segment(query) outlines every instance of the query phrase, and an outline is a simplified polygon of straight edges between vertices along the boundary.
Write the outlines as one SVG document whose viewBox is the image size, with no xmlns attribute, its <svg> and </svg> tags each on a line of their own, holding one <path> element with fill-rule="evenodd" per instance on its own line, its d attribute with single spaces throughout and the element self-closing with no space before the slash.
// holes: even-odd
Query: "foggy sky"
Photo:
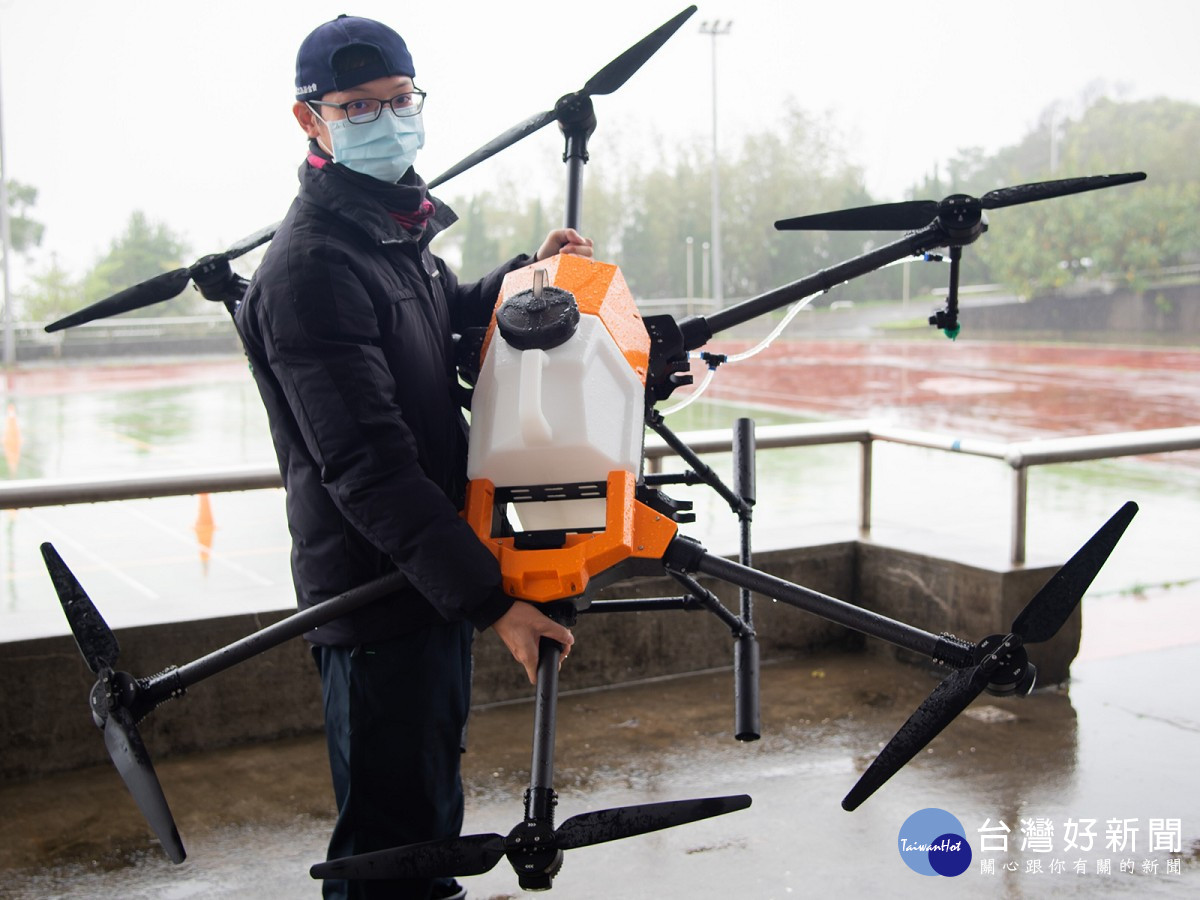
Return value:
<svg viewBox="0 0 1200 900">
<path fill-rule="evenodd" d="M 404 35 L 414 56 L 418 85 L 430 93 L 425 115 L 427 141 L 417 167 L 429 179 L 489 139 L 579 87 L 601 66 L 687 5 L 677 0 L 611 0 L 603 4 L 541 4 L 528 2 L 338 3 L 295 0 L 285 6 L 224 0 L 97 3 L 80 0 L 0 0 L 0 86 L 8 177 L 36 186 L 40 196 L 32 215 L 47 226 L 34 268 L 55 256 L 76 275 L 88 269 L 137 208 L 186 237 L 198 257 L 281 218 L 293 195 L 305 141 L 290 112 L 295 49 L 307 31 L 342 11 L 386 20 Z M 1200 29 L 1200 5 L 1189 0 L 968 3 L 924 7 L 871 0 L 827 4 L 792 0 L 728 0 L 700 6 L 699 12 L 618 93 L 595 100 L 599 125 L 590 145 L 593 161 L 650 158 L 686 139 L 712 141 L 712 39 L 699 33 L 701 21 L 733 19 L 731 33 L 717 40 L 719 143 L 732 151 L 743 134 L 768 129 L 790 98 L 807 111 L 831 113 L 853 161 L 863 166 L 868 188 L 882 199 L 901 199 L 903 190 L 962 147 L 979 146 L 990 152 L 1019 140 L 1055 100 L 1068 115 L 1087 86 L 1103 80 L 1128 99 L 1162 95 L 1200 103 L 1200 67 L 1193 46 Z M 529 189 L 546 194 L 563 179 L 562 138 L 552 125 L 441 189 L 442 196 L 483 189 L 503 175 L 530 175 Z M 31 267 L 18 263 L 13 274 L 18 289 Z M 781 197 L 780 218 L 812 211 L 790 208 Z"/>
</svg>

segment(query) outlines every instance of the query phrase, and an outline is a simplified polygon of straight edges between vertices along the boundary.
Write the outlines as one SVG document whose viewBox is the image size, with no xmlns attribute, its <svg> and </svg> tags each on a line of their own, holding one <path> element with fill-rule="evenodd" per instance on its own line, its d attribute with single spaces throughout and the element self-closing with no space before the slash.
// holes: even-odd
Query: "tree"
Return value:
<svg viewBox="0 0 1200 900">
<path fill-rule="evenodd" d="M 7 184 L 10 225 L 10 239 L 13 250 L 19 253 L 24 253 L 38 245 L 44 233 L 44 226 L 28 216 L 28 211 L 35 205 L 37 197 L 37 188 L 11 180 Z"/>
<path fill-rule="evenodd" d="M 997 187 L 1080 175 L 1145 170 L 1151 178 L 1145 183 L 988 212 L 992 230 L 964 256 L 963 278 L 969 282 L 1001 282 L 1027 294 L 1100 273 L 1137 289 L 1150 269 L 1200 262 L 1200 153 L 1200 106 L 1171 100 L 1119 102 L 1093 86 L 1066 116 L 1064 103 L 1048 109 L 1023 139 L 990 155 L 978 148 L 964 149 L 911 190 L 910 198 L 938 200 L 957 191 L 978 196 Z M 779 219 L 873 203 L 859 170 L 850 163 L 833 122 L 792 105 L 772 129 L 746 135 L 738 146 L 722 155 L 721 172 L 724 295 L 732 299 L 760 293 L 840 262 L 900 235 L 845 232 L 776 232 L 772 224 Z M 642 300 L 686 296 L 686 241 L 692 237 L 698 274 L 702 243 L 711 239 L 711 162 L 707 142 L 699 139 L 670 148 L 663 142 L 657 159 L 612 164 L 610 154 L 589 164 L 585 187 L 585 231 L 596 243 L 596 258 L 619 264 L 635 296 Z M 463 272 L 475 278 L 508 254 L 526 251 L 543 209 L 562 208 L 561 195 L 552 200 L 528 199 L 511 184 L 457 205 L 471 211 L 464 242 Z M 889 268 L 836 288 L 839 298 L 860 300 L 898 297 L 903 275 Z M 911 295 L 947 285 L 945 266 L 911 266 Z M 1051 172 L 1051 135 L 1059 166 Z M 468 243 L 481 251 L 466 253 Z"/>
<path fill-rule="evenodd" d="M 155 276 L 182 266 L 190 254 L 187 244 L 163 223 L 149 221 L 142 211 L 133 211 L 123 233 L 113 240 L 107 253 L 99 259 L 82 280 L 82 306 L 98 301 Z M 208 312 L 208 306 L 197 292 L 188 290 L 175 299 L 138 310 L 135 315 L 159 316 L 180 315 L 198 311 Z"/>
<path fill-rule="evenodd" d="M 494 267 L 500 259 L 497 243 L 492 234 L 489 221 L 494 217 L 490 211 L 491 199 L 489 194 L 485 193 L 471 198 L 466 202 L 466 219 L 461 236 L 461 253 L 460 276 L 467 279 L 480 277 Z"/>
<path fill-rule="evenodd" d="M 767 291 L 862 252 L 869 240 L 862 234 L 830 232 L 779 232 L 773 227 L 776 220 L 870 203 L 860 170 L 845 161 L 845 151 L 832 119 L 813 116 L 793 104 L 785 109 L 781 129 L 747 135 L 728 175 L 722 175 L 724 283 L 726 297 L 743 297 Z"/>
<path fill-rule="evenodd" d="M 24 254 L 39 244 L 44 233 L 44 226 L 30 217 L 27 212 L 36 204 L 37 188 L 11 180 L 6 183 L 9 212 L 10 243 L 14 251 Z M 13 304 L 14 309 L 18 306 L 22 298 L 18 296 L 14 298 L 17 302 Z M 3 255 L 3 248 L 0 248 L 0 259 Z"/>
<path fill-rule="evenodd" d="M 438 253 L 449 257 L 451 248 L 456 248 L 462 257 L 456 269 L 461 280 L 473 280 L 483 276 L 503 260 L 519 254 L 533 254 L 539 249 L 550 227 L 541 198 L 535 195 L 524 195 L 510 179 L 502 178 L 494 191 L 486 191 L 469 197 L 457 196 L 451 200 L 451 207 L 464 213 L 462 223 L 439 240 Z"/>
<path fill-rule="evenodd" d="M 1059 114 L 1060 104 L 1044 112 L 1037 126 L 1020 141 L 988 157 L 970 150 L 951 161 L 949 182 L 937 185 L 938 191 L 922 195 L 934 200 L 959 190 L 976 195 L 1004 185 L 1084 175 L 1136 171 L 1148 172 L 1144 183 L 999 210 L 988 213 L 996 237 L 982 239 L 971 252 L 972 277 L 1004 282 L 1027 294 L 1065 286 L 1075 280 L 1100 276 L 1139 290 L 1149 270 L 1200 262 L 1200 161 L 1194 148 L 1200 144 L 1200 105 L 1165 99 L 1119 103 L 1095 89 L 1090 89 L 1074 119 Z M 1056 132 L 1057 169 L 1050 171 L 1051 129 Z"/>
<path fill-rule="evenodd" d="M 862 251 L 863 237 L 820 232 L 780 234 L 772 224 L 782 218 L 869 202 L 859 169 L 844 162 L 843 148 L 830 120 L 813 117 L 792 104 L 785 110 L 781 128 L 747 135 L 735 152 L 721 160 L 723 295 L 741 298 L 770 289 Z M 683 297 L 686 291 L 686 239 L 692 236 L 696 250 L 711 237 L 711 156 L 704 141 L 678 147 L 654 167 L 633 171 L 628 182 L 618 256 L 627 280 L 638 297 Z"/>
<path fill-rule="evenodd" d="M 22 317 L 32 321 L 52 321 L 72 312 L 80 306 L 80 284 L 59 264 L 55 255 L 47 269 L 33 273 L 30 278 L 31 284 L 18 295 Z"/>
<path fill-rule="evenodd" d="M 791 215 L 869 202 L 859 170 L 842 162 L 842 149 L 830 121 L 811 117 L 794 106 L 786 111 L 783 129 L 747 136 L 738 151 L 722 159 L 724 293 L 728 296 L 744 296 L 768 289 L 861 251 L 862 237 L 819 233 L 779 235 L 772 222 Z M 671 147 L 661 144 L 656 160 L 626 161 L 616 140 L 610 143 L 606 156 L 588 163 L 584 193 L 585 233 L 594 241 L 596 258 L 618 264 L 636 298 L 683 298 L 687 289 L 687 238 L 693 238 L 696 294 L 700 292 L 701 245 L 711 239 L 711 164 L 707 141 L 698 139 Z M 461 237 L 463 277 L 478 277 L 502 258 L 516 252 L 530 252 L 531 234 L 540 242 L 548 224 L 545 208 L 562 209 L 564 200 L 561 191 L 551 199 L 501 203 L 498 198 L 522 197 L 514 185 L 454 203 L 470 216 Z"/>
<path fill-rule="evenodd" d="M 678 147 L 671 160 L 660 159 L 655 167 L 631 170 L 626 185 L 618 185 L 624 196 L 609 205 L 620 213 L 607 223 L 613 230 L 615 257 L 633 294 L 642 299 L 686 296 L 686 239 L 693 236 L 697 252 L 701 243 L 710 239 L 708 216 L 709 169 L 698 145 Z"/>
</svg>

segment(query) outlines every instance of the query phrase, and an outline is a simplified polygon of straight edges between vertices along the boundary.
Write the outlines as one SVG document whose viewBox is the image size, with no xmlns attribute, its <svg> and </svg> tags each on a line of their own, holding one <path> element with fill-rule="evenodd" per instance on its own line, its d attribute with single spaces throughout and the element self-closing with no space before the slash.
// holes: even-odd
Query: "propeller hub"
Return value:
<svg viewBox="0 0 1200 900">
<path fill-rule="evenodd" d="M 112 681 L 113 671 L 109 669 L 104 669 L 99 673 L 100 677 L 93 686 L 89 695 L 89 704 L 94 722 L 98 728 L 103 729 L 111 711 L 117 707 L 117 698 Z"/>
<path fill-rule="evenodd" d="M 564 95 L 557 100 L 554 109 L 556 117 L 560 121 L 584 114 L 590 110 L 591 104 L 590 98 L 582 92 L 573 92 Z"/>
<path fill-rule="evenodd" d="M 965 194 L 956 194 L 946 198 L 939 203 L 937 217 L 939 222 L 948 235 L 956 241 L 969 243 L 981 235 L 986 228 L 983 215 L 983 208 L 980 200 Z"/>
<path fill-rule="evenodd" d="M 192 265 L 189 270 L 191 277 L 196 284 L 202 286 L 220 282 L 227 278 L 232 271 L 227 254 L 219 253 L 205 256 Z"/>
<path fill-rule="evenodd" d="M 1036 679 L 1036 668 L 1030 662 L 1022 640 L 1017 634 L 992 634 L 979 643 L 979 651 L 981 655 L 980 668 L 989 679 L 984 689 L 993 696 L 1025 696 L 1031 691 Z"/>
<path fill-rule="evenodd" d="M 564 856 L 563 851 L 558 848 L 553 827 L 550 823 L 529 821 L 524 821 L 513 828 L 505 840 L 506 854 L 517 875 L 520 888 L 529 891 L 550 890 L 554 878 L 561 869 Z"/>
<path fill-rule="evenodd" d="M 581 91 L 562 96 L 555 104 L 554 117 L 564 135 L 578 134 L 585 137 L 590 136 L 596 127 L 597 123 L 591 98 L 587 93 Z"/>
<path fill-rule="evenodd" d="M 100 677 L 94 685 L 89 696 L 89 702 L 94 722 L 102 729 L 113 710 L 121 707 L 130 710 L 137 695 L 138 688 L 136 680 L 128 673 L 115 671 L 110 668 L 105 668 L 98 673 Z"/>
</svg>

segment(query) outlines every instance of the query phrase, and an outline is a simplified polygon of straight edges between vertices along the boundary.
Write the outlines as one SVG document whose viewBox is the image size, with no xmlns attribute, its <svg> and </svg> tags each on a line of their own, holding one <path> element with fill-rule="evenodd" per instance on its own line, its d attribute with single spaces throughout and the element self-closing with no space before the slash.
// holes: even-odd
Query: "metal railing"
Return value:
<svg viewBox="0 0 1200 900">
<path fill-rule="evenodd" d="M 1010 562 L 1015 566 L 1025 563 L 1029 468 L 1034 466 L 1200 449 L 1200 426 L 1087 436 L 1042 439 L 1004 444 L 986 440 L 955 437 L 882 425 L 865 419 L 840 422 L 768 426 L 756 429 L 756 443 L 759 450 L 856 443 L 861 447 L 859 513 L 859 529 L 868 535 L 871 527 L 873 445 L 878 441 L 1001 460 L 1012 469 Z M 114 478 L 67 480 L 23 480 L 0 483 L 0 510 L 211 493 L 281 488 L 280 472 L 272 465 L 233 468 L 183 471 Z M 685 433 L 679 436 L 698 454 L 732 452 L 732 433 L 723 430 Z M 648 435 L 645 448 L 648 472 L 658 471 L 664 458 L 674 454 L 658 436 Z"/>
</svg>

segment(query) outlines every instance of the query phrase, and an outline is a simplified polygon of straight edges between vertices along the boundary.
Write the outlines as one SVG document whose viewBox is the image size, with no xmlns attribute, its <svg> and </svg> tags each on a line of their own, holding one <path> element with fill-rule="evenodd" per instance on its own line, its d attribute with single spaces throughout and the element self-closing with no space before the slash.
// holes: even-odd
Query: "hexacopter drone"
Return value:
<svg viewBox="0 0 1200 900">
<path fill-rule="evenodd" d="M 1143 172 L 1059 180 L 999 189 L 982 195 L 887 204 L 778 221 L 777 229 L 905 230 L 899 240 L 705 317 L 641 316 L 617 266 L 568 255 L 533 264 L 506 276 L 489 328 L 460 337 L 460 369 L 474 387 L 465 518 L 499 562 L 505 591 L 569 625 L 581 613 L 629 610 L 704 609 L 716 615 L 734 634 L 735 737 L 747 741 L 759 737 L 758 648 L 752 613 L 752 591 L 927 656 L 952 670 L 893 737 L 841 802 L 853 811 L 982 693 L 1025 696 L 1037 677 L 1025 646 L 1050 640 L 1070 616 L 1138 509 L 1126 502 L 1041 589 L 1008 628 L 974 643 L 914 627 L 750 568 L 750 525 L 755 498 L 753 427 L 740 419 L 734 437 L 734 485 L 728 487 L 666 424 L 656 405 L 689 382 L 689 354 L 702 348 L 715 334 L 907 257 L 948 248 L 951 282 L 945 306 L 929 322 L 952 336 L 958 332 L 957 288 L 961 250 L 988 230 L 984 211 L 1142 180 Z M 633 836 L 747 808 L 751 797 L 739 795 L 636 805 L 574 815 L 555 828 L 554 750 L 560 645 L 543 638 L 537 673 L 532 765 L 523 818 L 508 834 L 474 834 L 319 863 L 310 870 L 317 878 L 410 878 L 480 874 L 507 857 L 525 890 L 550 889 L 566 850 Z M 170 859 L 181 862 L 185 851 L 137 725 L 154 707 L 214 674 L 388 594 L 406 581 L 400 571 L 305 610 L 195 661 L 143 679 L 117 670 L 118 641 L 76 578 L 49 543 L 42 552 L 79 649 L 96 678 L 89 704 L 112 760 Z M 697 9 L 692 5 L 604 67 L 580 89 L 501 135 L 431 182 L 433 188 L 556 120 L 565 137 L 568 172 L 566 226 L 579 227 L 587 140 L 597 125 L 591 97 L 615 92 Z M 272 238 L 272 225 L 221 253 L 142 283 L 48 326 L 51 331 L 169 299 L 194 280 L 205 296 L 234 308 L 246 284 L 231 272 L 228 261 Z M 741 522 L 741 563 L 715 556 L 677 529 L 690 520 L 688 503 L 668 498 L 662 486 L 704 482 L 726 500 Z M 625 577 L 666 572 L 684 588 L 684 597 L 637 600 L 593 600 L 597 588 Z M 690 468 L 683 476 L 648 474 L 643 465 L 645 426 L 651 427 Z M 740 588 L 740 611 L 731 611 L 697 580 L 701 574 Z"/>
</svg>

